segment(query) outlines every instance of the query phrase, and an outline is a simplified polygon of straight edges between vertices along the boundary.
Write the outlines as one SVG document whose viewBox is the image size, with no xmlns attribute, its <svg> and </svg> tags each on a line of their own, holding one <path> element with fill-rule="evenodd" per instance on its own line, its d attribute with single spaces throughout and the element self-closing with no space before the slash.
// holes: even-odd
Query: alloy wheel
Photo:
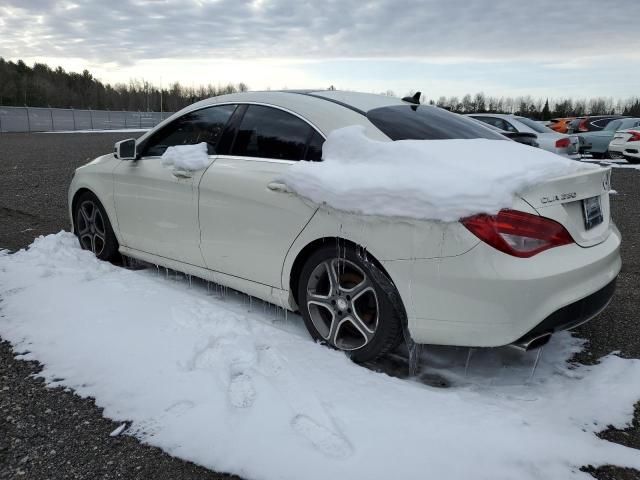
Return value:
<svg viewBox="0 0 640 480">
<path fill-rule="evenodd" d="M 76 216 L 76 223 L 78 230 L 77 234 L 80 240 L 81 245 L 83 249 L 90 250 L 98 257 L 103 251 L 106 244 L 106 231 L 104 218 L 100 210 L 94 201 L 86 200 L 79 205 Z"/>
<path fill-rule="evenodd" d="M 308 279 L 306 304 L 312 322 L 319 335 L 330 344 L 342 350 L 354 350 L 362 348 L 374 338 L 379 321 L 379 305 L 376 291 L 370 279 L 364 271 L 354 263 L 344 258 L 332 258 L 317 265 Z"/>
</svg>

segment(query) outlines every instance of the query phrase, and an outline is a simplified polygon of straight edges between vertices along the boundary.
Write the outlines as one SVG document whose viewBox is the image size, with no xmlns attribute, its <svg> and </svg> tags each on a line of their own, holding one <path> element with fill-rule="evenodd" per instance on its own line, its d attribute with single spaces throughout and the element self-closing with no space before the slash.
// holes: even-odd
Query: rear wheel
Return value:
<svg viewBox="0 0 640 480">
<path fill-rule="evenodd" d="M 313 338 L 348 353 L 354 361 L 362 362 L 372 360 L 396 347 L 402 338 L 403 309 L 399 303 L 399 296 L 395 287 L 382 271 L 371 262 L 356 253 L 355 249 L 347 246 L 338 248 L 332 247 L 325 247 L 312 254 L 302 269 L 298 291 L 299 304 L 306 326 Z"/>
<path fill-rule="evenodd" d="M 625 155 L 624 157 L 627 162 L 631 164 L 640 164 L 640 157 L 635 157 L 627 156 Z"/>
<path fill-rule="evenodd" d="M 95 195 L 90 192 L 84 192 L 77 200 L 75 204 L 74 221 L 75 219 L 74 229 L 79 241 L 81 248 L 92 251 L 99 259 L 108 261 L 115 260 L 118 255 L 118 243 L 113 231 L 105 210 Z"/>
</svg>

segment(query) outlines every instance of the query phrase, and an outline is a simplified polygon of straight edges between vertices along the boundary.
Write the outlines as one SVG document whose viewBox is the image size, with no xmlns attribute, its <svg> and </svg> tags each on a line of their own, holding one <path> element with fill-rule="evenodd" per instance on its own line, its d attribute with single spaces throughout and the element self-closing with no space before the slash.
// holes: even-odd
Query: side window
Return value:
<svg viewBox="0 0 640 480">
<path fill-rule="evenodd" d="M 322 146 L 325 140 L 321 135 L 316 132 L 314 132 L 312 137 L 308 145 L 305 160 L 312 161 L 322 161 Z"/>
<path fill-rule="evenodd" d="M 597 126 L 595 127 L 603 128 L 605 127 L 614 119 L 610 118 L 601 118 L 603 119 L 598 119 L 592 122 L 592 125 Z"/>
<path fill-rule="evenodd" d="M 278 109 L 256 105 L 250 105 L 247 110 L 239 126 L 232 149 L 231 155 L 288 160 L 299 160 L 304 159 L 308 141 L 312 131 L 312 127 L 298 117 Z"/>
<path fill-rule="evenodd" d="M 483 122 L 499 128 L 500 128 L 496 123 L 495 121 L 496 119 L 492 117 L 476 116 L 475 115 L 471 117 L 474 118 Z"/>
<path fill-rule="evenodd" d="M 498 128 L 505 131 L 516 132 L 518 131 L 515 128 L 507 122 L 500 118 L 496 117 L 477 116 L 473 117 L 480 120 L 488 124 Z"/>
<path fill-rule="evenodd" d="M 170 123 L 154 134 L 146 141 L 141 156 L 161 156 L 169 146 L 188 145 L 204 142 L 208 143 L 208 151 L 210 155 L 216 153 L 216 146 L 224 128 L 235 109 L 237 105 L 214 106 L 188 113 Z"/>
</svg>

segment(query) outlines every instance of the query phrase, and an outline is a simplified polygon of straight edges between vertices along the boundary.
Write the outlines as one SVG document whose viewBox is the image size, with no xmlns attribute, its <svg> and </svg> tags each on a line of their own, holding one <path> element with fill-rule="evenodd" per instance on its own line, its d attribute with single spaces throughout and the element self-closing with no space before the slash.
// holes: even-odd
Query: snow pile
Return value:
<svg viewBox="0 0 640 480">
<path fill-rule="evenodd" d="M 363 127 L 351 126 L 336 130 L 329 135 L 323 147 L 323 162 L 299 162 L 293 165 L 278 179 L 299 195 L 317 204 L 325 204 L 336 209 L 368 215 L 394 216 L 433 220 L 452 221 L 477 213 L 495 213 L 501 209 L 511 207 L 518 193 L 546 179 L 575 173 L 582 170 L 601 167 L 577 162 L 543 150 L 508 141 L 480 139 L 419 141 L 411 140 L 388 142 L 373 140 L 365 136 Z"/>
<path fill-rule="evenodd" d="M 168 147 L 161 157 L 162 164 L 166 166 L 173 166 L 174 170 L 180 170 L 197 171 L 208 167 L 210 163 L 208 153 L 207 143 L 204 142 L 192 145 L 181 145 Z"/>
<path fill-rule="evenodd" d="M 264 304 L 234 295 L 209 295 L 204 283 L 177 281 L 162 270 L 129 271 L 97 260 L 89 253 L 80 250 L 72 234 L 64 233 L 37 239 L 29 250 L 0 256 L 0 333 L 26 359 L 36 359 L 44 364 L 43 376 L 50 384 L 68 386 L 81 395 L 94 397 L 106 416 L 129 425 L 116 433 L 132 435 L 169 453 L 216 470 L 235 473 L 247 479 L 365 479 L 413 478 L 427 471 L 430 478 L 463 479 L 541 479 L 592 478 L 578 469 L 582 465 L 616 464 L 640 469 L 638 451 L 601 440 L 594 433 L 611 424 L 621 427 L 631 420 L 634 402 L 640 397 L 640 361 L 608 356 L 598 365 L 572 367 L 565 362 L 582 343 L 563 333 L 545 348 L 536 376 L 527 383 L 535 352 L 523 355 L 509 349 L 475 352 L 467 378 L 462 375 L 466 350 L 448 349 L 462 354 L 450 369 L 450 389 L 433 388 L 418 381 L 399 380 L 355 365 L 342 354 L 311 342 L 298 316 L 272 314 Z M 430 365 L 444 366 L 443 349 L 428 347 Z"/>
</svg>

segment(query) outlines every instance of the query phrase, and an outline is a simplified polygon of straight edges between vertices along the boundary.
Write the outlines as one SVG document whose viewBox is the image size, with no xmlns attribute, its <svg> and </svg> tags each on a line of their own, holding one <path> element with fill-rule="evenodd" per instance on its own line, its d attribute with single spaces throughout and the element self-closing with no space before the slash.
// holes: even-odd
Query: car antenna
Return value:
<svg viewBox="0 0 640 480">
<path fill-rule="evenodd" d="M 402 98 L 402 101 L 417 105 L 420 105 L 420 102 L 421 92 L 419 91 L 412 96 L 407 96 Z"/>
</svg>

